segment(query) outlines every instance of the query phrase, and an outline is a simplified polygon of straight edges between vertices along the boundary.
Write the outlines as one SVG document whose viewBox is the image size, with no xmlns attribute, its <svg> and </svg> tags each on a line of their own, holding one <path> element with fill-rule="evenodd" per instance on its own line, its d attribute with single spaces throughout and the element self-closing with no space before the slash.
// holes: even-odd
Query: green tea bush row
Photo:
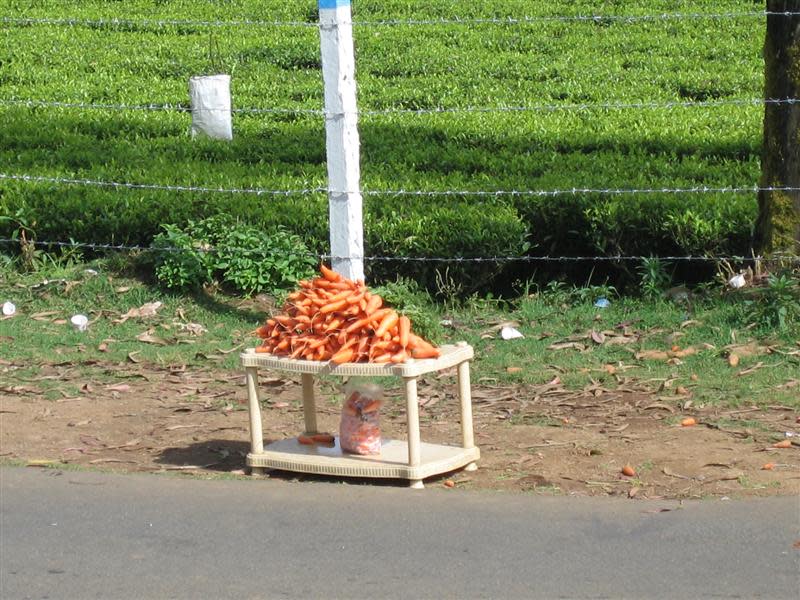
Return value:
<svg viewBox="0 0 800 600">
<path fill-rule="evenodd" d="M 507 25 L 363 26 L 355 27 L 359 105 L 363 111 L 548 105 L 554 110 L 361 115 L 362 184 L 365 190 L 464 191 L 720 187 L 756 184 L 759 178 L 763 107 L 756 105 L 626 109 L 568 108 L 575 104 L 748 100 L 763 94 L 763 18 L 559 22 Z M 233 107 L 321 109 L 322 97 L 318 33 L 314 27 L 208 27 L 151 23 L 176 19 L 218 20 L 315 21 L 315 3 L 241 0 L 218 3 L 131 1 L 119 2 L 42 0 L 10 3 L 7 17 L 141 20 L 136 25 L 3 26 L 0 48 L 0 97 L 99 104 L 187 104 L 187 79 L 219 65 L 232 74 Z M 482 197 L 454 194 L 415 198 L 365 194 L 365 239 L 367 255 L 415 258 L 456 258 L 506 256 L 747 255 L 758 204 L 752 194 L 657 194 Z M 231 144 L 189 138 L 190 115 L 179 112 L 0 106 L 0 162 L 3 172 L 78 179 L 217 188 L 305 189 L 326 187 L 324 121 L 319 115 L 300 113 L 236 113 Z M 149 245 L 166 224 L 184 230 L 192 223 L 222 213 L 268 234 L 284 231 L 299 236 L 312 253 L 329 252 L 325 194 L 289 196 L 176 192 L 0 181 L 0 215 L 20 215 L 40 239 Z M 586 0 L 550 2 L 491 0 L 470 4 L 449 1 L 365 0 L 355 3 L 356 20 L 520 17 L 553 14 L 661 14 L 667 12 L 739 12 L 741 1 L 721 0 L 699 7 L 687 0 L 597 4 Z M 578 263 L 457 263 L 400 261 L 374 261 L 367 265 L 372 278 L 412 277 L 430 290 L 447 278 L 468 292 L 519 278 L 623 279 L 636 277 L 632 265 Z M 16 224 L 0 219 L 0 236 L 9 237 Z"/>
</svg>

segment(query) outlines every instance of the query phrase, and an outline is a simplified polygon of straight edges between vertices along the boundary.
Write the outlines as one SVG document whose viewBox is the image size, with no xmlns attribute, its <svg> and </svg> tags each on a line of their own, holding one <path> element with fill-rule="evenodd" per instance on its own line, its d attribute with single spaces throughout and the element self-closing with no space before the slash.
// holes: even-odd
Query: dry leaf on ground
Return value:
<svg viewBox="0 0 800 600">
<path fill-rule="evenodd" d="M 158 345 L 169 345 L 169 342 L 159 337 L 154 335 L 154 329 L 150 329 L 137 335 L 136 339 L 141 342 L 153 344 Z"/>
<path fill-rule="evenodd" d="M 145 318 L 155 316 L 158 311 L 163 305 L 163 303 L 159 301 L 147 303 L 138 308 L 133 308 L 119 318 L 113 321 L 113 323 L 118 324 L 123 323 L 131 318 Z"/>
</svg>

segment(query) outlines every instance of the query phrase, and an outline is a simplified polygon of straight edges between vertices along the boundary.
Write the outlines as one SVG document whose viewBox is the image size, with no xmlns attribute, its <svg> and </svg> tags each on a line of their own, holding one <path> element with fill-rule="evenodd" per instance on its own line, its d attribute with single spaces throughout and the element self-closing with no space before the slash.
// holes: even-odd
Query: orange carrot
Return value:
<svg viewBox="0 0 800 600">
<path fill-rule="evenodd" d="M 405 350 L 401 348 L 401 350 L 391 356 L 391 363 L 401 363 L 407 360 L 408 356 Z"/>
<path fill-rule="evenodd" d="M 338 318 L 333 318 L 330 322 L 325 325 L 323 330 L 325 333 L 329 333 L 335 330 L 340 328 L 342 324 L 342 319 Z"/>
<path fill-rule="evenodd" d="M 319 269 L 321 273 L 325 279 L 332 282 L 336 282 L 341 281 L 342 277 L 339 273 L 334 271 L 323 264 L 321 264 Z"/>
<path fill-rule="evenodd" d="M 340 300 L 347 299 L 353 294 L 352 290 L 344 290 L 335 294 L 334 294 L 328 298 L 327 303 L 337 302 Z"/>
<path fill-rule="evenodd" d="M 329 303 L 324 305 L 325 306 L 320 307 L 319 312 L 323 314 L 327 314 L 332 312 L 339 311 L 347 306 L 346 298 L 338 301 Z"/>
<path fill-rule="evenodd" d="M 411 325 L 410 319 L 404 315 L 399 318 L 398 325 L 400 344 L 404 349 L 408 344 Z"/>
<path fill-rule="evenodd" d="M 289 356 L 290 358 L 295 359 L 301 356 L 308 346 L 304 344 L 300 344 L 297 348 L 292 351 Z"/>
<path fill-rule="evenodd" d="M 369 326 L 373 319 L 370 316 L 354 321 L 346 327 L 345 331 L 348 333 L 354 332 Z"/>
<path fill-rule="evenodd" d="M 341 349 L 335 354 L 331 357 L 331 361 L 336 364 L 340 364 L 348 362 L 353 358 L 355 351 L 351 347 Z"/>
<path fill-rule="evenodd" d="M 300 444 L 307 445 L 313 445 L 314 442 L 312 438 L 308 436 L 304 435 L 300 435 L 296 438 Z"/>
<path fill-rule="evenodd" d="M 310 437 L 314 442 L 323 443 L 334 443 L 335 439 L 333 435 L 325 433 L 320 434 L 315 434 Z"/>
<path fill-rule="evenodd" d="M 432 346 L 425 347 L 421 347 L 417 346 L 411 350 L 411 356 L 416 359 L 431 358 L 438 358 L 441 354 L 439 349 Z"/>
<path fill-rule="evenodd" d="M 397 313 L 393 310 L 384 316 L 374 334 L 378 337 L 384 336 L 389 330 L 392 327 L 398 323 L 399 317 Z"/>
<path fill-rule="evenodd" d="M 362 336 L 359 341 L 356 350 L 356 354 L 360 356 L 367 351 L 371 340 L 371 338 L 367 336 Z"/>
<path fill-rule="evenodd" d="M 367 304 L 364 310 L 368 315 L 375 313 L 381 306 L 383 302 L 382 298 L 379 295 L 375 294 L 368 299 Z"/>
</svg>

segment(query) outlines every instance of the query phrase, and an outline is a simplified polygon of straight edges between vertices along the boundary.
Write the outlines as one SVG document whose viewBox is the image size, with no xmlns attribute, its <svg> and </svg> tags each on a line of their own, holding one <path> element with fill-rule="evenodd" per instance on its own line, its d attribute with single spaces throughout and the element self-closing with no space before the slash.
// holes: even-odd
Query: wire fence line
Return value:
<svg viewBox="0 0 800 600">
<path fill-rule="evenodd" d="M 345 114 L 354 114 L 358 116 L 413 115 L 469 113 L 507 113 L 605 110 L 648 109 L 669 109 L 703 107 L 791 105 L 800 104 L 800 98 L 751 98 L 749 99 L 729 99 L 694 101 L 572 103 L 517 106 L 490 106 L 438 107 L 414 109 L 408 108 L 369 109 L 335 114 L 321 109 L 285 108 L 266 108 L 254 107 L 229 109 L 233 114 L 301 114 L 322 116 L 329 118 Z M 149 104 L 139 105 L 127 104 L 70 102 L 12 99 L 0 99 L 0 106 L 14 106 L 30 108 L 49 108 L 93 110 L 144 111 L 192 113 L 192 107 L 180 104 Z M 202 108 L 204 112 L 217 110 L 227 112 L 227 109 Z"/>
<path fill-rule="evenodd" d="M 669 13 L 642 15 L 545 15 L 485 18 L 458 18 L 355 20 L 330 26 L 344 25 L 356 27 L 383 27 L 455 25 L 462 26 L 487 25 L 516 26 L 550 22 L 607 23 L 628 23 L 675 20 L 719 20 L 776 17 L 791 17 L 800 15 L 800 11 L 743 11 L 739 12 L 707 13 L 700 12 L 690 13 Z M 189 27 L 218 28 L 243 27 L 274 28 L 282 27 L 297 28 L 320 28 L 319 23 L 310 21 L 286 21 L 249 19 L 229 20 L 151 19 L 129 19 L 111 18 L 107 19 L 65 18 L 1 17 L 0 24 L 14 26 L 31 26 L 35 25 L 146 28 Z"/>
<path fill-rule="evenodd" d="M 0 173 L 0 180 L 22 181 L 32 183 L 49 183 L 121 189 L 163 191 L 182 192 L 239 194 L 248 194 L 258 196 L 281 196 L 308 195 L 327 192 L 327 188 L 313 187 L 298 189 L 277 190 L 273 189 L 251 188 L 233 188 L 198 186 L 180 185 L 169 185 L 121 182 L 69 178 L 20 175 Z"/>
<path fill-rule="evenodd" d="M 668 262 L 741 263 L 764 259 L 760 256 L 733 256 L 683 255 L 663 256 L 623 255 L 551 256 L 518 255 L 508 256 L 468 257 L 439 256 L 429 257 L 393 256 L 340 256 L 324 253 L 308 252 L 306 256 L 322 260 L 360 260 L 376 262 L 476 264 L 483 263 L 527 263 L 558 262 L 563 263 L 596 262 L 616 263 L 627 262 L 640 262 L 644 260 L 657 259 Z M 259 253 L 259 248 L 230 246 L 218 247 L 209 246 L 189 249 L 169 246 L 151 246 L 97 243 L 70 241 L 21 240 L 17 238 L 0 238 L 0 244 L 8 246 L 16 246 L 24 244 L 47 248 L 63 248 L 81 250 L 130 252 L 164 254 L 213 253 L 221 250 Z M 784 262 L 800 265 L 800 256 L 786 256 L 779 259 Z"/>
<path fill-rule="evenodd" d="M 710 186 L 702 186 L 671 188 L 667 187 L 637 188 L 578 188 L 543 190 L 376 190 L 364 189 L 360 193 L 365 196 L 467 197 L 548 197 L 586 195 L 610 195 L 695 194 L 722 193 L 739 194 L 766 192 L 799 192 L 800 187 L 747 185 L 718 187 Z M 31 183 L 46 183 L 114 188 L 119 189 L 206 193 L 247 194 L 258 196 L 290 196 L 326 193 L 340 195 L 347 192 L 332 190 L 322 187 L 310 187 L 295 189 L 231 188 L 220 187 L 119 182 L 88 179 L 53 177 L 0 173 L 0 180 L 21 181 Z"/>
</svg>

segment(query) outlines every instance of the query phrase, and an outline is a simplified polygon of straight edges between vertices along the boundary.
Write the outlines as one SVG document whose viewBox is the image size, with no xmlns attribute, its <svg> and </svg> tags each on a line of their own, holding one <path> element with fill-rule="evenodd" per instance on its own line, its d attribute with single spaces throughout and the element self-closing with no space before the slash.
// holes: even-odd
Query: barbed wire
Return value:
<svg viewBox="0 0 800 600">
<path fill-rule="evenodd" d="M 656 259 L 669 262 L 703 262 L 720 263 L 724 261 L 731 263 L 750 262 L 764 257 L 729 255 L 724 256 L 690 255 L 658 256 L 630 255 L 553 256 L 515 255 L 511 256 L 467 257 L 446 257 L 440 256 L 428 257 L 392 256 L 340 256 L 324 253 L 309 253 L 299 253 L 312 258 L 324 260 L 361 260 L 373 262 L 438 263 L 500 263 L 521 262 L 525 263 L 548 262 L 572 263 L 577 262 L 640 262 L 646 259 Z M 183 248 L 171 246 L 150 246 L 69 241 L 22 240 L 15 238 L 0 238 L 0 244 L 11 246 L 26 244 L 44 248 L 63 248 L 98 251 L 115 251 L 170 254 L 209 253 L 234 250 L 258 253 L 259 248 L 249 247 L 223 246 L 219 247 L 203 246 L 192 248 Z M 785 262 L 800 264 L 800 257 L 788 256 L 779 258 Z"/>
<path fill-rule="evenodd" d="M 165 103 L 161 104 L 154 103 L 141 105 L 120 103 L 97 103 L 7 99 L 0 99 L 0 106 L 18 106 L 30 108 L 57 108 L 91 110 L 147 111 L 179 112 L 192 113 L 192 108 L 186 105 Z M 288 108 L 235 108 L 229 109 L 204 107 L 200 110 L 204 112 L 221 111 L 237 113 L 251 113 L 310 114 L 321 115 L 326 114 L 324 110 L 316 109 Z"/>
<path fill-rule="evenodd" d="M 50 183 L 114 188 L 119 189 L 135 189 L 186 192 L 241 194 L 281 196 L 306 195 L 327 192 L 326 188 L 310 188 L 279 190 L 256 188 L 231 188 L 181 185 L 168 185 L 106 181 L 87 179 L 19 175 L 0 173 L 0 180 L 4 179 L 36 183 Z"/>
<path fill-rule="evenodd" d="M 169 27 L 300 27 L 318 28 L 320 24 L 316 22 L 302 21 L 277 21 L 244 19 L 224 21 L 210 21 L 183 19 L 137 19 L 103 18 L 96 19 L 82 18 L 52 18 L 44 17 L 40 18 L 26 17 L 1 17 L 0 24 L 24 26 L 37 25 L 71 26 L 114 27 L 164 28 Z"/>
<path fill-rule="evenodd" d="M 653 15 L 548 15 L 496 18 L 457 18 L 417 19 L 405 20 L 399 19 L 372 21 L 360 21 L 356 20 L 349 24 L 356 27 L 361 26 L 404 26 L 447 25 L 524 25 L 545 22 L 567 22 L 604 23 L 610 22 L 625 23 L 664 20 L 691 20 L 708 19 L 715 20 L 749 18 L 770 16 L 787 17 L 800 15 L 800 12 L 788 11 L 752 11 L 748 12 L 704 13 L 665 13 Z"/>
<path fill-rule="evenodd" d="M 527 196 L 540 197 L 551 197 L 573 195 L 635 195 L 729 193 L 733 194 L 767 192 L 799 192 L 800 187 L 782 186 L 726 186 L 722 187 L 702 186 L 675 188 L 576 188 L 544 190 L 368 190 L 359 191 L 364 196 L 398 196 L 443 197 L 454 196 L 475 197 Z M 233 188 L 120 182 L 85 179 L 37 176 L 0 173 L 0 180 L 4 179 L 34 183 L 49 183 L 129 189 L 209 193 L 243 194 L 281 196 L 306 195 L 324 193 L 342 195 L 348 192 L 334 191 L 319 187 L 280 190 L 256 188 Z"/>
<path fill-rule="evenodd" d="M 672 188 L 580 188 L 545 190 L 497 190 L 493 191 L 473 190 L 362 190 L 362 195 L 369 196 L 425 196 L 429 197 L 444 196 L 480 196 L 484 197 L 499 196 L 519 196 L 552 197 L 584 194 L 605 195 L 637 195 L 664 194 L 727 193 L 735 194 L 765 192 L 791 192 L 800 191 L 800 187 L 754 186 L 727 187 L 696 186 L 694 187 Z"/>
<path fill-rule="evenodd" d="M 502 25 L 507 26 L 535 24 L 544 22 L 613 23 L 631 23 L 664 20 L 699 20 L 703 19 L 716 20 L 773 17 L 791 17 L 800 15 L 800 11 L 744 11 L 740 12 L 708 13 L 668 13 L 644 15 L 543 15 L 495 18 L 462 18 L 406 19 L 356 20 L 328 26 L 346 25 L 356 27 L 383 27 L 457 25 L 461 26 L 484 25 Z M 33 25 L 154 28 L 177 27 L 212 27 L 216 28 L 235 27 L 271 27 L 320 28 L 319 22 L 299 21 L 277 21 L 244 19 L 224 21 L 218 20 L 212 21 L 181 19 L 127 19 L 113 18 L 107 19 L 67 18 L 1 17 L 0 24 L 7 25 L 28 26 Z"/>
<path fill-rule="evenodd" d="M 476 106 L 454 107 L 438 107 L 414 109 L 396 108 L 362 110 L 336 114 L 320 109 L 282 108 L 233 108 L 229 111 L 236 114 L 304 114 L 331 117 L 343 114 L 355 114 L 359 116 L 381 116 L 399 114 L 422 115 L 430 114 L 542 112 L 600 110 L 651 109 L 665 109 L 707 107 L 739 106 L 788 105 L 800 104 L 800 98 L 752 98 L 750 99 L 729 99 L 694 101 L 573 103 L 520 106 L 506 106 L 484 107 Z M 169 111 L 191 113 L 192 107 L 179 104 L 147 104 L 143 105 L 48 101 L 34 100 L 0 99 L 0 106 L 20 106 L 30 108 L 56 108 L 90 110 L 149 111 Z M 202 111 L 228 111 L 228 109 L 203 108 Z"/>
</svg>

